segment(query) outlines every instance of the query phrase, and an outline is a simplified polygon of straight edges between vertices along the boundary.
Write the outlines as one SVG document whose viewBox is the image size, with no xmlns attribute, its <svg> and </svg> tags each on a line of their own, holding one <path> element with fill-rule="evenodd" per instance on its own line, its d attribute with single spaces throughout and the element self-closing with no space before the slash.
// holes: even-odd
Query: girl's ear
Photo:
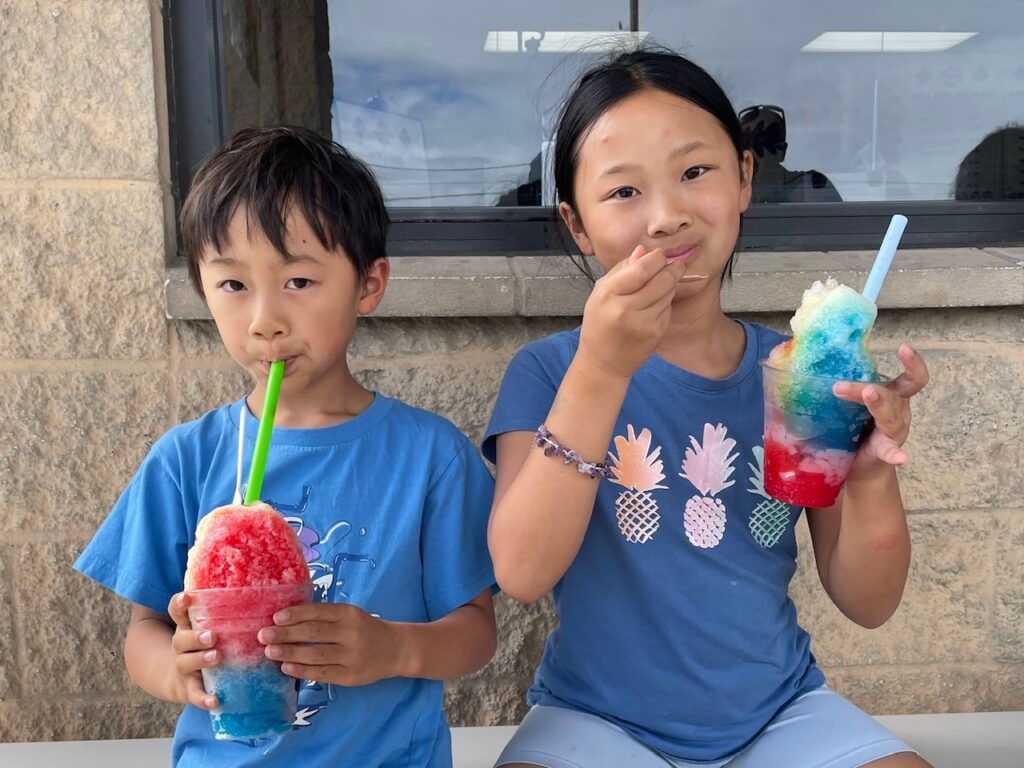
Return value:
<svg viewBox="0 0 1024 768">
<path fill-rule="evenodd" d="M 369 315 L 378 307 L 383 298 L 390 271 L 390 264 L 387 258 L 378 258 L 371 266 L 368 274 L 362 283 L 360 296 L 357 306 L 357 314 L 362 315 Z"/>
<path fill-rule="evenodd" d="M 752 195 L 752 185 L 754 170 L 754 158 L 751 150 L 744 150 L 741 158 L 740 169 L 741 178 L 740 199 L 740 212 L 743 213 L 748 209 Z"/>
<path fill-rule="evenodd" d="M 561 217 L 581 252 L 584 256 L 594 256 L 594 250 L 591 241 L 586 233 L 581 220 L 578 215 L 569 204 L 563 201 L 559 203 L 558 210 Z"/>
</svg>

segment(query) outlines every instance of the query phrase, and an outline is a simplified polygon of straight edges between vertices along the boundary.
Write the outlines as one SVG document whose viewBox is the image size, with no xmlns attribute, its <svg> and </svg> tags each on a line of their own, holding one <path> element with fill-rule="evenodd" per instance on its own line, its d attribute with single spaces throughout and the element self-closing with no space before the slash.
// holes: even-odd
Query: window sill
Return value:
<svg viewBox="0 0 1024 768">
<path fill-rule="evenodd" d="M 511 257 L 490 256 L 426 257 L 393 257 L 391 276 L 386 296 L 375 317 L 581 316 L 590 286 L 565 257 L 535 256 Z M 880 308 L 921 308 L 1024 305 L 1024 247 L 994 248 L 909 249 L 898 253 L 879 300 Z M 803 290 L 814 280 L 830 276 L 853 287 L 862 286 L 875 255 L 873 251 L 836 251 L 828 252 L 743 252 L 737 259 L 733 280 L 723 291 L 723 305 L 728 312 L 791 312 L 800 302 Z M 210 319 L 205 303 L 192 290 L 185 267 L 168 268 L 164 289 L 168 320 Z"/>
</svg>

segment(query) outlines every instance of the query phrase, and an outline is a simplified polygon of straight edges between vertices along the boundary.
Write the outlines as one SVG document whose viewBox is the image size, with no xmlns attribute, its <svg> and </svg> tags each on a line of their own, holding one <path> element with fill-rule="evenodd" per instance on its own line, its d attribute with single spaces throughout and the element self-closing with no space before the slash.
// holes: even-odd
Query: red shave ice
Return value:
<svg viewBox="0 0 1024 768">
<path fill-rule="evenodd" d="M 296 533 L 281 515 L 268 505 L 258 503 L 251 506 L 229 505 L 216 509 L 202 519 L 197 527 L 195 544 L 189 551 L 184 583 L 187 590 L 250 586 L 310 583 L 309 571 Z"/>
</svg>

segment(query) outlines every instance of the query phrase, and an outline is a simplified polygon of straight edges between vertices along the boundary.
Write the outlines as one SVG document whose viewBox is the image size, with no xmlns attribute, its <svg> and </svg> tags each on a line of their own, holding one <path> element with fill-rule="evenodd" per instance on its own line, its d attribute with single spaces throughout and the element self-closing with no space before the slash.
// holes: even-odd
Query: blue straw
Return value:
<svg viewBox="0 0 1024 768">
<path fill-rule="evenodd" d="M 882 286 L 908 221 L 907 217 L 896 213 L 892 218 L 861 294 L 871 301 L 876 302 Z"/>
</svg>

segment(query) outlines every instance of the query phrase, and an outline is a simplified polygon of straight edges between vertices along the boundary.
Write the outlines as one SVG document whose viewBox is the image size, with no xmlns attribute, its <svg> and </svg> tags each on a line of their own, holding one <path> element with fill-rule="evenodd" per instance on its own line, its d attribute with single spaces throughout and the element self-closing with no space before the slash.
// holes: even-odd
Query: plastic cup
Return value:
<svg viewBox="0 0 1024 768">
<path fill-rule="evenodd" d="M 838 399 L 833 393 L 833 386 L 839 379 L 802 374 L 775 368 L 762 361 L 765 402 L 764 433 L 764 487 L 767 494 L 784 502 L 812 508 L 824 508 L 833 505 L 847 477 L 857 449 L 874 422 L 866 406 Z M 873 383 L 885 383 L 882 378 Z"/>
<path fill-rule="evenodd" d="M 282 674 L 279 663 L 265 658 L 264 645 L 257 640 L 259 629 L 273 625 L 273 616 L 278 610 L 311 601 L 312 584 L 299 584 L 189 590 L 191 604 L 188 611 L 193 629 L 214 631 L 215 645 L 221 655 L 221 661 L 216 667 L 203 669 L 202 674 L 205 690 L 218 698 L 219 706 L 210 713 L 215 738 L 223 740 L 247 740 L 269 737 L 288 731 L 292 725 L 297 708 L 298 679 Z"/>
</svg>

